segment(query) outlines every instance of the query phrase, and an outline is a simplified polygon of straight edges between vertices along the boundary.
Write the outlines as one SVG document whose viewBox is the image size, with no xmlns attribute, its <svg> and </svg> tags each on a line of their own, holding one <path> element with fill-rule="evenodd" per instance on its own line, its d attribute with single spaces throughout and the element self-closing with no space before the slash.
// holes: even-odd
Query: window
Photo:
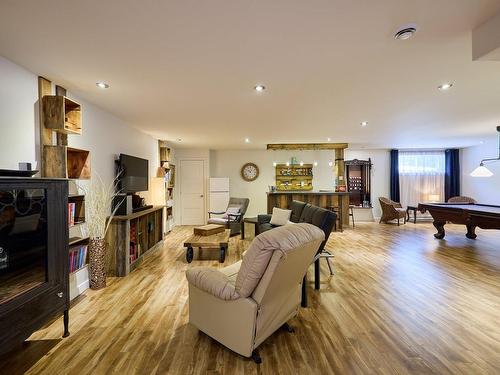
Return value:
<svg viewBox="0 0 500 375">
<path fill-rule="evenodd" d="M 444 201 L 445 155 L 444 151 L 399 151 L 400 196 L 402 205 L 416 205 L 419 203 L 433 201 Z"/>
<path fill-rule="evenodd" d="M 424 175 L 429 174 L 445 174 L 445 155 L 443 151 L 425 151 L 421 152 L 407 151 L 399 151 L 399 174 L 420 174 Z"/>
</svg>

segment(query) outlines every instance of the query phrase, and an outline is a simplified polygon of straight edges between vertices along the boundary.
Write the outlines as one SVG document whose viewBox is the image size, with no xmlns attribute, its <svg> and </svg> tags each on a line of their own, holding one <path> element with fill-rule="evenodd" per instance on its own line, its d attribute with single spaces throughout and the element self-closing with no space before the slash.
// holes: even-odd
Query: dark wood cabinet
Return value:
<svg viewBox="0 0 500 375">
<path fill-rule="evenodd" d="M 7 178 L 0 178 L 0 352 L 4 352 L 23 341 L 52 319 L 64 314 L 65 327 L 63 337 L 68 335 L 68 323 L 69 295 L 68 272 L 68 181 L 63 179 Z"/>
<path fill-rule="evenodd" d="M 345 161 L 345 165 L 347 184 L 347 191 L 349 192 L 350 204 L 354 206 L 361 207 L 371 208 L 372 204 L 371 199 L 371 168 L 372 166 L 371 159 L 363 160 L 354 159 L 352 160 Z"/>
</svg>

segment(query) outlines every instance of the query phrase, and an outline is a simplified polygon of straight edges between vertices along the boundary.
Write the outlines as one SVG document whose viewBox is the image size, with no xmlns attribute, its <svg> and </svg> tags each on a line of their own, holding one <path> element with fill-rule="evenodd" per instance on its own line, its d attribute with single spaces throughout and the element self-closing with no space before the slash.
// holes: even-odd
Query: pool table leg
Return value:
<svg viewBox="0 0 500 375">
<path fill-rule="evenodd" d="M 476 239 L 477 235 L 475 234 L 475 230 L 476 226 L 468 224 L 467 226 L 466 224 L 467 230 L 466 237 L 470 239 Z"/>
<path fill-rule="evenodd" d="M 445 228 L 444 230 L 445 221 L 436 221 L 436 219 L 433 223 L 434 227 L 436 228 L 438 232 L 434 234 L 434 237 L 438 239 L 443 239 L 445 236 Z"/>
</svg>

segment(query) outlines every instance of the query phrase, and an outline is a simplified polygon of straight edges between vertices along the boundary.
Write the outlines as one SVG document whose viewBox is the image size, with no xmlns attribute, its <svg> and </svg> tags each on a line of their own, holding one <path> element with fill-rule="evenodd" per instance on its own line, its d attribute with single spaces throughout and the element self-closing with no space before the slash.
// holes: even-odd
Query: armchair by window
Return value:
<svg viewBox="0 0 500 375">
<path fill-rule="evenodd" d="M 225 212 L 208 212 L 209 216 L 208 223 L 211 224 L 217 224 L 224 225 L 226 229 L 231 229 L 231 235 L 235 235 L 240 233 L 241 229 L 241 223 L 243 219 L 249 204 L 249 198 L 237 198 L 231 197 L 229 201 L 228 206 Z M 222 217 L 214 215 L 223 215 Z"/>
<path fill-rule="evenodd" d="M 382 215 L 380 219 L 380 223 L 384 222 L 386 223 L 389 221 L 397 219 L 398 227 L 400 224 L 400 219 L 403 219 L 403 222 L 406 223 L 406 209 L 402 208 L 401 204 L 384 197 L 379 197 L 379 200 L 382 211 Z"/>
</svg>

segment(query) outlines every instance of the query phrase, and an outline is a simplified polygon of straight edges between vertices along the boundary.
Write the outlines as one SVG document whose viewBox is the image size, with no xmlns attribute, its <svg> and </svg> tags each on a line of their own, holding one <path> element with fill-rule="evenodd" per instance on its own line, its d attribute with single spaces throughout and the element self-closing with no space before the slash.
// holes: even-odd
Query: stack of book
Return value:
<svg viewBox="0 0 500 375">
<path fill-rule="evenodd" d="M 70 226 L 74 226 L 75 224 L 75 217 L 76 207 L 76 203 L 72 202 L 68 203 L 68 225 Z"/>
<path fill-rule="evenodd" d="M 86 245 L 81 245 L 73 247 L 69 250 L 69 267 L 70 273 L 74 272 L 78 270 L 83 267 L 86 263 L 87 252 L 88 246 Z"/>
</svg>

